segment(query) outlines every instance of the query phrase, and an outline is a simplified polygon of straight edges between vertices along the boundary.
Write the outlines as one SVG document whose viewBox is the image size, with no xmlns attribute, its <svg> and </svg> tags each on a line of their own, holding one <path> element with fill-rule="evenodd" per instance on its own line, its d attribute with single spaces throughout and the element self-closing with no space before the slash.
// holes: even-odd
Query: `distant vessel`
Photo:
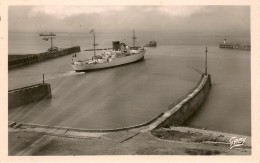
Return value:
<svg viewBox="0 0 260 163">
<path fill-rule="evenodd" d="M 104 50 L 101 55 L 96 55 L 95 52 L 95 46 L 98 46 L 95 42 L 95 34 L 93 30 L 91 30 L 91 33 L 93 33 L 94 39 L 94 45 L 93 43 L 94 49 L 94 55 L 92 58 L 85 60 L 81 61 L 81 60 L 73 62 L 72 63 L 72 68 L 76 71 L 84 71 L 112 67 L 121 65 L 134 62 L 143 59 L 146 51 L 146 49 L 142 47 L 135 47 L 135 40 L 134 43 L 134 47 L 131 48 L 124 43 L 120 43 L 119 41 L 114 41 L 113 44 L 113 49 L 109 50 Z M 137 39 L 135 38 L 137 37 L 133 36 L 133 40 Z"/>
<path fill-rule="evenodd" d="M 157 47 L 157 42 L 155 41 L 151 41 L 145 46 L 148 47 Z"/>
<path fill-rule="evenodd" d="M 57 35 L 51 32 L 49 33 L 40 33 L 39 36 L 55 36 Z"/>
</svg>

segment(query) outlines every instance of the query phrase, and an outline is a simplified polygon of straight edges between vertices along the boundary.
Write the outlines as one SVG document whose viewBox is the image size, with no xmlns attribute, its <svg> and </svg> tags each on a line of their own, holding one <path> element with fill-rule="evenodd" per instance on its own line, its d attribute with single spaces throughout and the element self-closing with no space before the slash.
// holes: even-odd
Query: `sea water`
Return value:
<svg viewBox="0 0 260 163">
<path fill-rule="evenodd" d="M 187 126 L 247 135 L 251 135 L 250 74 L 250 51 L 242 51 L 227 49 L 219 49 L 218 44 L 225 38 L 241 43 L 249 43 L 250 35 L 227 35 L 174 33 L 150 32 L 136 33 L 137 37 L 136 45 L 144 45 L 152 40 L 157 40 L 158 48 L 148 48 L 143 61 L 123 66 L 96 71 L 77 73 L 72 70 L 71 65 L 73 54 L 8 71 L 8 83 L 9 90 L 36 83 L 42 82 L 42 74 L 45 74 L 45 82 L 51 83 L 53 98 L 15 108 L 9 110 L 9 120 L 19 122 L 92 129 L 100 129 L 126 127 L 143 123 L 152 119 L 161 113 L 166 111 L 169 105 L 177 102 L 196 86 L 202 76 L 194 68 L 204 71 L 205 57 L 205 47 L 208 46 L 208 72 L 212 77 L 212 88 L 206 101 L 200 110 L 194 114 L 190 120 L 186 122 Z M 9 32 L 9 54 L 29 54 L 43 52 L 49 48 L 51 42 L 43 40 L 37 33 L 13 33 Z M 92 48 L 93 36 L 88 33 L 58 33 L 53 45 L 62 48 L 74 46 L 81 46 L 82 52 L 78 53 L 77 59 L 84 59 L 92 56 L 93 52 L 83 50 Z M 120 41 L 132 46 L 131 34 L 113 33 L 96 33 L 96 42 L 100 45 L 96 48 L 112 48 L 112 41 Z"/>
</svg>

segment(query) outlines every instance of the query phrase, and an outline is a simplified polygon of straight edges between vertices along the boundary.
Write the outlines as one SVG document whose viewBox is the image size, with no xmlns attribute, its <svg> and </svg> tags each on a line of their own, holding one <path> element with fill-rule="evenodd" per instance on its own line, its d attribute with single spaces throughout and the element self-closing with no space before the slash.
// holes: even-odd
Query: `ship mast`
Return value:
<svg viewBox="0 0 260 163">
<path fill-rule="evenodd" d="M 96 48 L 95 48 L 98 44 L 95 43 L 95 31 L 93 29 L 89 32 L 92 33 L 93 33 L 94 43 L 93 42 L 94 50 L 94 56 L 96 56 Z"/>
<path fill-rule="evenodd" d="M 133 35 L 132 40 L 133 38 L 133 47 L 135 47 L 135 42 L 136 38 L 134 30 L 133 31 Z"/>
<path fill-rule="evenodd" d="M 51 40 L 51 49 L 53 49 L 53 36 L 52 38 L 53 33 L 51 31 L 51 35 L 50 33 L 51 36 L 50 38 Z"/>
</svg>

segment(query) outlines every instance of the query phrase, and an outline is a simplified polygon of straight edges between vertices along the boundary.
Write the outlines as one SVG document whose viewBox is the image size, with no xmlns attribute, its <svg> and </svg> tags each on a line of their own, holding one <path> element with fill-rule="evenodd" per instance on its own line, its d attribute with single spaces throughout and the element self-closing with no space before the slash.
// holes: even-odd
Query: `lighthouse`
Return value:
<svg viewBox="0 0 260 163">
<path fill-rule="evenodd" d="M 226 37 L 224 40 L 224 44 L 226 44 Z"/>
</svg>

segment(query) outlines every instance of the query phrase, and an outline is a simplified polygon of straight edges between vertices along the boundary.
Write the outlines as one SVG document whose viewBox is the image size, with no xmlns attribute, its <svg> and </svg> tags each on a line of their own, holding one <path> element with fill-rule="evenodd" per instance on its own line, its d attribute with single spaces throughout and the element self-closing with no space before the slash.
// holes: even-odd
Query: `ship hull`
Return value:
<svg viewBox="0 0 260 163">
<path fill-rule="evenodd" d="M 135 62 L 140 60 L 144 58 L 144 53 L 145 55 L 146 50 L 144 50 L 139 53 L 128 56 L 117 58 L 114 59 L 110 62 L 94 64 L 85 64 L 77 65 L 73 64 L 72 67 L 75 71 L 79 72 L 80 71 L 84 71 L 100 69 L 113 67 L 122 65 Z"/>
</svg>

